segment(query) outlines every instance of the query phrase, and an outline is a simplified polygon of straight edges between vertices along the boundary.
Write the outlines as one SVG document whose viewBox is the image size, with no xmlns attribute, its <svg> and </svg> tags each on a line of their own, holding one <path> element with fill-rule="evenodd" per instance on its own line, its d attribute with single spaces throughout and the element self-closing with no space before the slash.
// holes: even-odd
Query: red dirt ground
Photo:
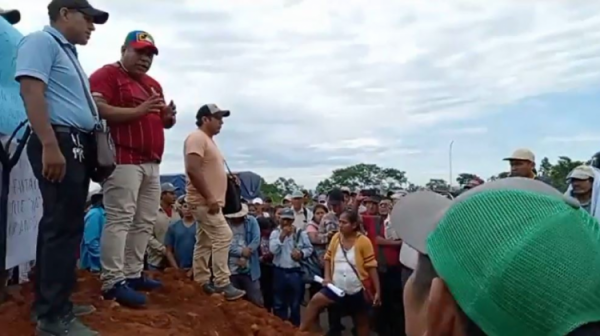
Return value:
<svg viewBox="0 0 600 336">
<path fill-rule="evenodd" d="M 187 279 L 183 273 L 169 272 L 155 276 L 163 281 L 165 288 L 149 294 L 149 304 L 146 308 L 137 310 L 121 307 L 116 302 L 103 300 L 100 296 L 100 282 L 90 273 L 80 273 L 77 292 L 73 296 L 74 302 L 94 305 L 97 309 L 96 313 L 83 318 L 84 322 L 101 333 L 101 336 L 133 336 L 137 335 L 152 336 L 276 336 L 312 335 L 308 333 L 300 333 L 290 324 L 245 301 L 227 302 L 220 295 L 206 296 L 199 286 Z M 12 298 L 0 306 L 0 324 L 3 336 L 27 336 L 34 335 L 34 324 L 29 321 L 31 303 L 33 296 L 31 283 L 10 292 Z"/>
</svg>

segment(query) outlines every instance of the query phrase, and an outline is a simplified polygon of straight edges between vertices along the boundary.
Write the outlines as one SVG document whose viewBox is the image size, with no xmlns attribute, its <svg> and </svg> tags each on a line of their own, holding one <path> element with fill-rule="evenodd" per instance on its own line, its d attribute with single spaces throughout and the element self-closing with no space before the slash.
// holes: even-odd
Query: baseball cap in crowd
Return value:
<svg viewBox="0 0 600 336">
<path fill-rule="evenodd" d="M 327 201 L 327 196 L 323 194 L 322 194 L 317 197 L 317 202 L 321 204 L 325 204 Z"/>
<path fill-rule="evenodd" d="M 522 148 L 523 149 L 518 149 L 514 151 L 510 157 L 504 158 L 505 162 L 506 161 L 514 160 L 527 161 L 535 163 L 535 156 L 531 150 Z"/>
<path fill-rule="evenodd" d="M 229 117 L 231 113 L 229 110 L 224 110 L 220 109 L 217 105 L 213 104 L 206 104 L 202 106 L 201 106 L 196 115 L 196 120 L 200 120 L 204 117 L 212 117 L 214 116 Z"/>
<path fill-rule="evenodd" d="M 132 48 L 138 50 L 147 49 L 152 50 L 155 55 L 158 55 L 159 51 L 155 44 L 154 38 L 148 33 L 140 30 L 135 30 L 137 31 L 132 31 L 128 33 L 125 39 L 124 45 Z"/>
<path fill-rule="evenodd" d="M 290 194 L 288 194 L 284 196 L 283 200 L 286 201 L 291 201 L 292 197 Z"/>
<path fill-rule="evenodd" d="M 255 198 L 254 198 L 251 203 L 254 204 L 258 205 L 262 205 L 263 204 L 263 200 L 259 197 Z"/>
<path fill-rule="evenodd" d="M 344 194 L 342 190 L 337 188 L 333 188 L 328 194 L 328 198 L 327 199 L 329 204 L 333 205 L 337 205 L 343 203 L 344 201 Z"/>
<path fill-rule="evenodd" d="M 351 193 L 351 191 L 349 187 L 341 187 L 340 189 L 342 192 L 350 195 Z"/>
<path fill-rule="evenodd" d="M 0 8 L 0 17 L 4 18 L 8 23 L 12 25 L 16 24 L 20 22 L 21 16 L 20 11 L 14 9 L 8 10 L 4 10 Z"/>
<path fill-rule="evenodd" d="M 600 320 L 600 244 L 600 227 L 598 221 L 580 208 L 580 203 L 546 184 L 532 179 L 513 177 L 490 182 L 465 192 L 452 201 L 430 191 L 423 191 L 410 194 L 394 207 L 391 218 L 392 226 L 405 243 L 429 257 L 437 275 L 445 284 L 461 310 L 487 335 L 548 335 L 563 336 L 580 326 Z"/>
<path fill-rule="evenodd" d="M 304 195 L 302 191 L 297 190 L 295 191 L 291 194 L 291 199 L 305 198 L 304 197 Z"/>
<path fill-rule="evenodd" d="M 582 180 L 589 180 L 587 179 L 595 178 L 595 173 L 594 169 L 590 166 L 585 165 L 581 165 L 572 170 L 567 177 L 567 180 L 573 179 Z"/>
<path fill-rule="evenodd" d="M 161 193 L 170 192 L 175 192 L 177 189 L 177 187 L 176 187 L 171 183 L 166 182 L 161 184 Z"/>
<path fill-rule="evenodd" d="M 62 8 L 77 11 L 92 18 L 94 24 L 103 24 L 107 22 L 109 18 L 109 14 L 106 12 L 95 8 L 86 0 L 52 0 L 48 6 L 48 13 L 50 17 L 56 17 Z"/>
<path fill-rule="evenodd" d="M 295 219 L 295 215 L 294 211 L 290 208 L 284 208 L 280 213 L 280 218 L 283 219 L 289 219 L 293 220 Z"/>
</svg>

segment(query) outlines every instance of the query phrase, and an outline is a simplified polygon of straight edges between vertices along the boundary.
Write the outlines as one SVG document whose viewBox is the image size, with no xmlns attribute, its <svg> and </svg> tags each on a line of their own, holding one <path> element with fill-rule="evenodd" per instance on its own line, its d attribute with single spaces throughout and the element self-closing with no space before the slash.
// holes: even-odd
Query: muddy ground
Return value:
<svg viewBox="0 0 600 336">
<path fill-rule="evenodd" d="M 198 285 L 185 278 L 185 274 L 173 272 L 154 276 L 163 280 L 164 288 L 149 294 L 149 304 L 146 308 L 137 310 L 122 307 L 112 301 L 104 301 L 100 295 L 100 283 L 96 277 L 87 273 L 80 273 L 76 292 L 73 296 L 73 301 L 77 303 L 93 304 L 98 310 L 93 314 L 82 318 L 84 322 L 105 336 L 176 336 L 275 336 L 310 335 L 306 333 L 299 333 L 289 322 L 284 322 L 265 311 L 245 301 L 227 302 L 220 295 L 206 296 Z M 11 289 L 9 301 L 0 306 L 0 323 L 2 336 L 27 336 L 34 335 L 35 325 L 30 322 L 30 310 L 33 297 L 32 283 Z"/>
</svg>

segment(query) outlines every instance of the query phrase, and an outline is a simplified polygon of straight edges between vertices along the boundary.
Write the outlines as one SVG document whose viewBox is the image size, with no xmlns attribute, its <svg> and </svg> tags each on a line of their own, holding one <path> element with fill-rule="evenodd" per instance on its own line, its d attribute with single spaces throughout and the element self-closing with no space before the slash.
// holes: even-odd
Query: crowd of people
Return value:
<svg viewBox="0 0 600 336">
<path fill-rule="evenodd" d="M 382 196 L 372 190 L 352 190 L 342 185 L 312 199 L 306 192 L 295 191 L 276 204 L 268 198 L 232 201 L 230 191 L 235 179 L 226 166 L 224 156 L 214 140 L 231 112 L 212 103 L 201 106 L 196 115 L 196 125 L 182 145 L 187 184 L 182 198 L 173 184 L 160 184 L 159 173 L 165 142 L 164 130 L 176 124 L 176 103 L 166 103 L 161 85 L 147 73 L 159 51 L 151 35 L 143 30 L 126 33 L 119 61 L 102 66 L 88 78 L 78 62 L 76 45 L 86 45 L 96 25 L 107 23 L 110 14 L 92 7 L 86 0 L 52 0 L 48 6 L 50 25 L 25 37 L 19 45 L 15 75 L 33 132 L 26 149 L 43 198 L 43 217 L 40 221 L 35 266 L 35 301 L 31 318 L 37 321 L 37 335 L 68 336 L 98 335 L 76 317 L 95 312 L 93 306 L 73 305 L 70 299 L 76 280 L 76 266 L 98 274 L 102 282 L 102 296 L 126 307 L 142 308 L 148 302 L 144 292 L 160 288 L 162 283 L 146 274 L 172 268 L 183 270 L 207 293 L 223 295 L 227 300 L 245 299 L 306 331 L 314 328 L 320 314 L 327 310 L 327 335 L 340 335 L 344 329 L 341 317 L 352 316 L 354 334 L 364 336 L 375 330 L 379 335 L 599 335 L 600 331 L 600 234 L 597 189 L 600 170 L 592 166 L 579 166 L 568 175 L 570 187 L 564 195 L 535 175 L 535 154 L 521 148 L 508 157 L 512 177 L 491 182 L 472 181 L 458 197 L 429 191 L 406 192 L 399 189 Z M 105 125 L 110 126 L 116 164 L 102 179 L 102 191 L 88 196 L 90 179 L 99 179 L 98 136 Z M 224 211 L 234 202 L 242 202 L 236 211 Z M 15 11 L 0 13 L 14 23 Z M 330 285 L 345 292 L 341 297 Z"/>
</svg>

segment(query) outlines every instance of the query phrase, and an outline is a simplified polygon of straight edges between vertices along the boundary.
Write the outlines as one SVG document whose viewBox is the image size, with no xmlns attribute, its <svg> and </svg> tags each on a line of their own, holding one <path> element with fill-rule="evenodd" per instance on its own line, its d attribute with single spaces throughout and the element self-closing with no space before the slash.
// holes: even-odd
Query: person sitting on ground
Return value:
<svg viewBox="0 0 600 336">
<path fill-rule="evenodd" d="M 106 216 L 103 204 L 103 195 L 101 190 L 94 193 L 90 196 L 91 202 L 90 208 L 84 218 L 84 232 L 81 244 L 80 261 L 80 268 L 95 273 L 101 272 L 100 251 L 100 242 L 103 228 L 106 221 Z"/>
<path fill-rule="evenodd" d="M 164 245 L 166 249 L 166 258 L 170 267 L 177 269 L 182 269 L 187 271 L 190 278 L 191 276 L 191 270 L 193 263 L 193 256 L 196 239 L 197 223 L 187 203 L 184 198 L 180 198 L 177 203 L 182 218 L 170 225 L 166 233 L 164 240 Z"/>
<path fill-rule="evenodd" d="M 241 210 L 237 213 L 225 215 L 227 219 L 233 234 L 231 245 L 229 252 L 229 267 L 231 274 L 230 278 L 231 284 L 237 288 L 246 292 L 246 298 L 251 302 L 260 307 L 264 305 L 259 281 L 261 274 L 258 252 L 260 245 L 260 229 L 256 218 L 248 214 L 248 205 L 242 204 Z"/>
<path fill-rule="evenodd" d="M 175 207 L 177 197 L 175 193 L 177 189 L 172 183 L 163 183 L 161 186 L 161 197 L 160 204 L 154 225 L 152 234 L 148 242 L 147 248 L 148 264 L 148 268 L 152 270 L 162 270 L 167 264 L 167 249 L 164 243 L 166 234 L 170 226 L 174 223 L 180 220 L 180 216 Z"/>
<path fill-rule="evenodd" d="M 377 262 L 371 241 L 360 232 L 360 217 L 355 211 L 345 210 L 339 218 L 340 232 L 333 237 L 327 251 L 325 258 L 325 274 L 323 284 L 323 289 L 312 298 L 308 306 L 300 327 L 300 331 L 308 331 L 322 309 L 333 304 L 338 305 L 343 311 L 352 315 L 354 320 L 357 336 L 369 336 L 369 317 L 368 313 L 372 305 L 380 305 L 380 287 L 377 269 Z M 326 284 L 332 284 L 345 292 L 345 296 L 339 298 Z"/>
<path fill-rule="evenodd" d="M 600 329 L 600 235 L 599 222 L 583 210 L 578 202 L 544 183 L 530 178 L 507 178 L 484 184 L 462 194 L 453 201 L 429 191 L 416 192 L 407 196 L 395 206 L 392 215 L 392 224 L 404 242 L 419 252 L 417 267 L 407 282 L 404 294 L 406 329 L 408 336 L 439 336 L 572 335 L 600 335 Z"/>
<path fill-rule="evenodd" d="M 269 245 L 269 249 L 273 255 L 273 262 L 274 266 L 273 273 L 274 314 L 284 320 L 289 320 L 294 326 L 300 326 L 300 308 L 304 295 L 304 286 L 300 261 L 310 256 L 313 252 L 313 248 L 305 231 L 297 229 L 293 224 L 295 217 L 294 209 L 286 208 L 280 212 L 280 225 L 271 233 Z"/>
</svg>

